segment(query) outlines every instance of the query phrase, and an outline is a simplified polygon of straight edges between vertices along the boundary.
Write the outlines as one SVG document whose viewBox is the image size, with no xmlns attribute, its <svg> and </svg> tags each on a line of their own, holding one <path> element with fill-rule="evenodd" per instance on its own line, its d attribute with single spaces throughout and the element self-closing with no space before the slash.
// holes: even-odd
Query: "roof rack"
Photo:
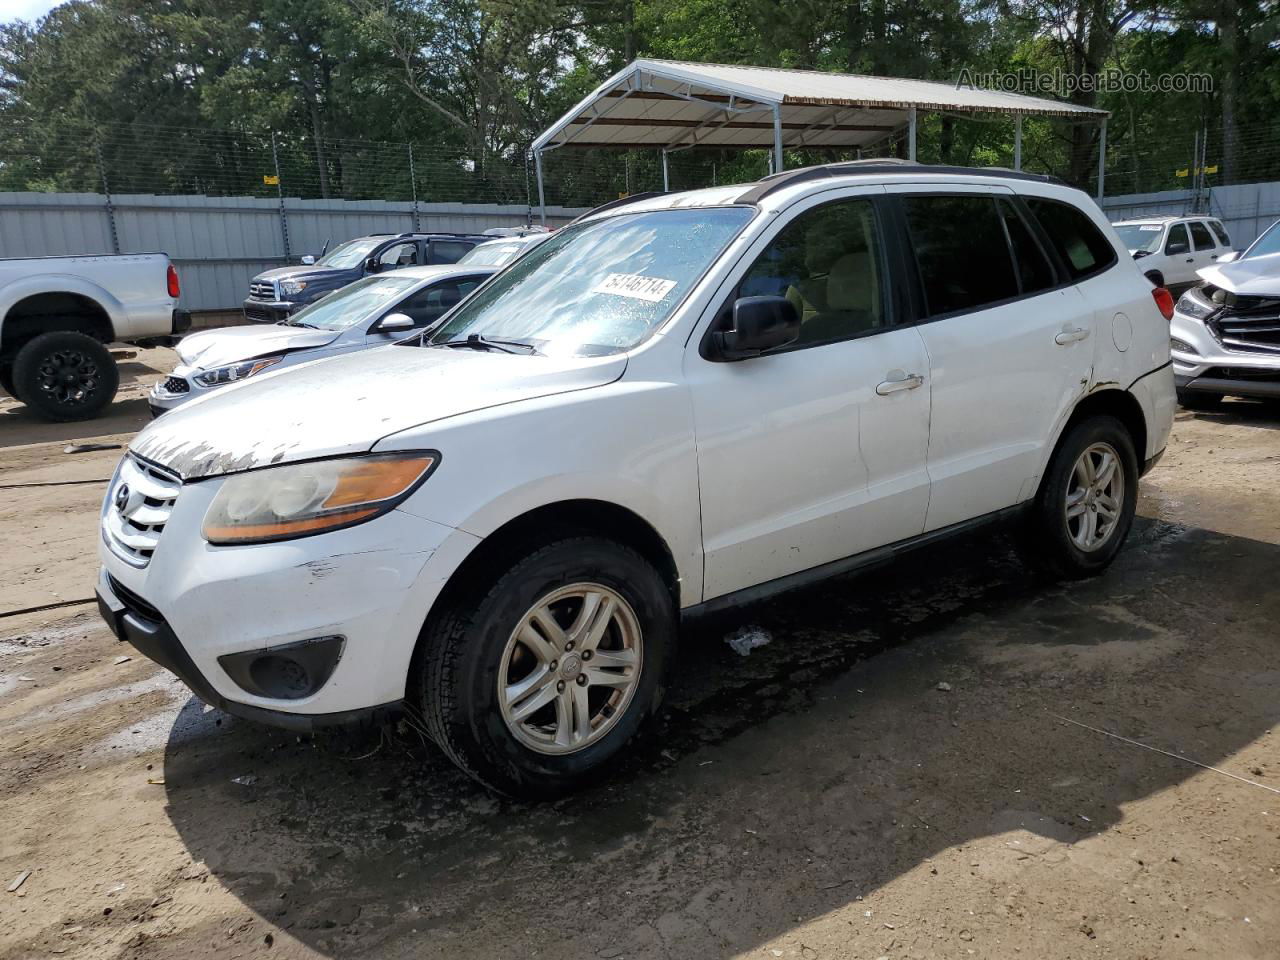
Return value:
<svg viewBox="0 0 1280 960">
<path fill-rule="evenodd" d="M 645 191 L 604 203 L 580 215 L 572 221 L 571 225 L 601 212 L 655 197 L 664 195 L 665 191 Z"/>
<path fill-rule="evenodd" d="M 831 178 L 847 174 L 871 175 L 876 174 L 888 175 L 917 174 L 924 175 L 973 176 L 991 175 L 1035 182 L 1065 184 L 1060 178 L 1047 175 L 1008 171 L 1004 168 L 978 168 L 943 165 L 926 165 L 913 161 L 896 158 L 875 159 L 848 161 L 784 171 L 764 178 L 737 199 L 738 203 L 756 204 L 765 197 L 785 187 L 804 182 Z"/>
</svg>

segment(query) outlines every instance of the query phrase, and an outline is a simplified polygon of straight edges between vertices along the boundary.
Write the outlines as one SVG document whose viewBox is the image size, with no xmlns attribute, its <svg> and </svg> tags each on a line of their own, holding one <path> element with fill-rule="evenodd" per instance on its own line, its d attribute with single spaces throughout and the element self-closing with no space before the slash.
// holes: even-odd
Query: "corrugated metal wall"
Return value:
<svg viewBox="0 0 1280 960">
<path fill-rule="evenodd" d="M 1196 209 L 1196 197 L 1191 189 L 1106 197 L 1102 202 L 1103 210 L 1111 221 L 1148 216 L 1171 215 L 1179 216 L 1201 211 L 1222 220 L 1235 247 L 1242 250 L 1264 230 L 1280 217 L 1280 182 L 1261 183 L 1214 187 L 1207 191 L 1200 210 Z"/>
<path fill-rule="evenodd" d="M 181 306 L 191 310 L 237 310 L 247 293 L 249 278 L 266 269 L 287 263 L 279 201 L 259 198 L 137 195 L 111 196 L 110 213 L 105 195 L 90 194 L 0 193 L 0 258 L 95 254 L 120 253 L 165 252 L 179 267 L 183 291 Z M 372 233 L 408 232 L 414 229 L 414 204 L 403 202 L 286 199 L 284 223 L 288 230 L 288 252 L 293 263 L 304 253 L 318 254 L 327 240 L 331 247 L 350 238 Z M 529 207 L 522 205 L 418 204 L 418 230 L 477 233 L 492 227 L 521 225 L 529 220 Z M 582 213 L 580 209 L 548 207 L 549 224 L 562 225 Z"/>
</svg>

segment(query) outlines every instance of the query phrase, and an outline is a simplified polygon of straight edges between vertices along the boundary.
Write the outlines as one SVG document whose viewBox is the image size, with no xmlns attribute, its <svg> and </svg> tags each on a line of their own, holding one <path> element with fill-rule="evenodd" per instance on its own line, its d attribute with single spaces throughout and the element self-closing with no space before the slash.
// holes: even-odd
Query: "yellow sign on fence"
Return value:
<svg viewBox="0 0 1280 960">
<path fill-rule="evenodd" d="M 278 175 L 263 175 L 263 181 L 264 185 L 279 185 L 280 181 Z"/>
</svg>

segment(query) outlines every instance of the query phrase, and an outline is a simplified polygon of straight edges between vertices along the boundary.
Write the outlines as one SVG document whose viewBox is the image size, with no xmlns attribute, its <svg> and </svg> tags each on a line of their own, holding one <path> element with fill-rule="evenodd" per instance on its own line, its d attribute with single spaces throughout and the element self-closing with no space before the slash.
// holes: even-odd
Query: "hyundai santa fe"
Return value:
<svg viewBox="0 0 1280 960">
<path fill-rule="evenodd" d="M 1097 575 L 1112 561 L 1131 527 L 1139 477 L 1163 453 L 1175 408 L 1165 290 L 1153 290 L 1092 201 L 1079 191 L 1035 176 L 876 162 L 795 170 L 755 183 L 610 203 L 558 232 L 490 279 L 429 330 L 396 344 L 256 376 L 156 420 L 133 440 L 101 508 L 99 608 L 115 633 L 182 678 L 205 702 L 241 716 L 303 730 L 407 708 L 462 770 L 497 791 L 518 796 L 554 796 L 606 768 L 660 705 L 681 620 L 863 566 L 996 519 L 1020 523 L 1029 555 L 1061 578 Z"/>
</svg>

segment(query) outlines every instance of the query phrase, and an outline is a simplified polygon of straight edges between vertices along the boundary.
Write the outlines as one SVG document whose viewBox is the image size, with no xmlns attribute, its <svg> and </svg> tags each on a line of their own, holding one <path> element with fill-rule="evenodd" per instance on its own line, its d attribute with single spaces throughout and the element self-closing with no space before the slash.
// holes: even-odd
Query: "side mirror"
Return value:
<svg viewBox="0 0 1280 960">
<path fill-rule="evenodd" d="M 1150 255 L 1150 251 L 1144 250 L 1138 250 L 1132 253 L 1133 260 L 1137 260 Z"/>
<path fill-rule="evenodd" d="M 415 324 L 414 320 L 409 316 L 403 313 L 390 313 L 382 319 L 377 328 L 378 332 L 385 332 L 398 331 L 413 328 Z"/>
<path fill-rule="evenodd" d="M 733 305 L 733 328 L 713 333 L 713 345 L 720 359 L 739 360 L 758 356 L 767 351 L 795 341 L 799 336 L 801 321 L 794 304 L 784 296 L 755 296 L 738 298 Z"/>
<path fill-rule="evenodd" d="M 1164 252 L 1169 255 L 1183 254 L 1189 252 L 1189 244 L 1184 242 L 1172 242 L 1167 245 Z"/>
<path fill-rule="evenodd" d="M 300 259 L 301 265 L 314 265 L 316 261 L 316 257 L 313 255 L 303 255 Z"/>
<path fill-rule="evenodd" d="M 366 273 L 376 273 L 380 271 L 381 266 L 377 257 L 370 257 L 364 263 Z"/>
</svg>

